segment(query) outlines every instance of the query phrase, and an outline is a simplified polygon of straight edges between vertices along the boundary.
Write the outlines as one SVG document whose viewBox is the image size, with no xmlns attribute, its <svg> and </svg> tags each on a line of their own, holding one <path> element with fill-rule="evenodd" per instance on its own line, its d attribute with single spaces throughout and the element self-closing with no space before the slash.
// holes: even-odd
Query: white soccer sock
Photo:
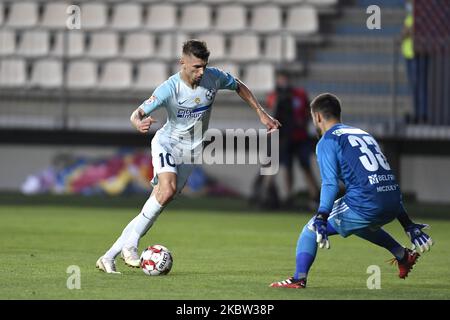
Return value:
<svg viewBox="0 0 450 320">
<path fill-rule="evenodd" d="M 141 212 L 135 219 L 136 220 L 133 226 L 128 235 L 128 237 L 124 242 L 123 247 L 138 247 L 139 239 L 144 236 L 156 220 L 162 211 L 164 207 L 160 205 L 155 196 L 151 196 L 145 203 Z"/>
<path fill-rule="evenodd" d="M 130 232 L 133 228 L 134 224 L 138 218 L 138 216 L 137 216 L 131 221 L 130 221 L 123 231 L 121 235 L 116 241 L 110 249 L 105 253 L 104 257 L 107 259 L 113 260 L 119 254 L 122 249 L 124 241 L 129 237 Z"/>
<path fill-rule="evenodd" d="M 137 247 L 140 237 L 146 233 L 161 212 L 163 208 L 157 201 L 155 197 L 151 196 L 146 202 L 140 214 L 133 219 L 125 228 L 120 236 L 109 250 L 105 253 L 104 258 L 113 260 L 121 251 L 123 247 L 135 246 Z M 138 224 L 137 229 L 135 229 L 135 224 Z"/>
</svg>

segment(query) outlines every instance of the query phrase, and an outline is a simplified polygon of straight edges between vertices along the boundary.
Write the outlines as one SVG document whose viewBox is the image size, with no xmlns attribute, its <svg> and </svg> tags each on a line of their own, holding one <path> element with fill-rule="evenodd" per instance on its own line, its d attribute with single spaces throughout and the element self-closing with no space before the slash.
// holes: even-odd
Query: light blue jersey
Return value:
<svg viewBox="0 0 450 320">
<path fill-rule="evenodd" d="M 316 151 L 322 179 L 321 197 L 319 212 L 330 213 L 330 220 L 339 232 L 345 236 L 352 230 L 367 226 L 375 226 L 382 225 L 393 219 L 404 210 L 402 203 L 399 186 L 389 164 L 380 149 L 375 139 L 368 133 L 360 129 L 341 124 L 337 124 L 326 132 L 317 145 Z M 335 201 L 339 191 L 339 180 L 345 184 L 346 192 L 344 197 Z M 343 218 L 346 225 L 339 226 Z"/>
<path fill-rule="evenodd" d="M 237 90 L 237 83 L 234 77 L 220 69 L 207 67 L 205 70 L 202 78 L 198 86 L 194 90 L 181 79 L 179 72 L 173 75 L 156 89 L 150 98 L 143 103 L 140 107 L 147 115 L 162 107 L 166 109 L 168 117 L 164 126 L 154 135 L 164 144 L 166 144 L 187 150 L 193 150 L 202 143 L 203 139 L 204 133 L 208 128 L 212 105 L 214 101 L 217 91 L 222 89 Z"/>
</svg>

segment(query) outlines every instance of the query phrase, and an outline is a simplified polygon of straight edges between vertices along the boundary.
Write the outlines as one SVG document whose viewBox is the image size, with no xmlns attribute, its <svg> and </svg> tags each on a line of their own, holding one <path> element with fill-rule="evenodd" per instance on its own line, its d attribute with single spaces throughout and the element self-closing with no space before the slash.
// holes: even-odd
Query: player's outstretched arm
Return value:
<svg viewBox="0 0 450 320">
<path fill-rule="evenodd" d="M 154 120 L 151 116 L 147 117 L 144 111 L 139 106 L 132 114 L 130 118 L 130 120 L 134 128 L 141 133 L 148 133 L 151 125 L 158 121 Z"/>
<path fill-rule="evenodd" d="M 407 235 L 410 239 L 412 244 L 412 248 L 413 250 L 417 248 L 422 252 L 430 250 L 432 245 L 433 245 L 433 241 L 431 237 L 421 230 L 431 228 L 426 224 L 414 223 L 409 217 L 404 210 L 398 217 L 399 222 L 403 227 Z"/>
<path fill-rule="evenodd" d="M 316 241 L 320 248 L 330 249 L 330 244 L 328 238 L 327 226 L 328 222 L 328 218 L 333 208 L 334 203 L 339 191 L 339 161 L 337 156 L 336 141 L 329 139 L 321 139 L 317 146 L 317 151 L 318 161 L 322 182 L 321 186 L 320 203 L 318 210 L 313 223 L 313 229 L 316 233 Z"/>
<path fill-rule="evenodd" d="M 236 91 L 241 98 L 251 107 L 256 111 L 259 117 L 262 124 L 265 125 L 268 130 L 268 134 L 279 128 L 281 125 L 279 121 L 268 114 L 260 104 L 254 95 L 248 87 L 240 80 L 236 79 L 238 85 Z"/>
</svg>

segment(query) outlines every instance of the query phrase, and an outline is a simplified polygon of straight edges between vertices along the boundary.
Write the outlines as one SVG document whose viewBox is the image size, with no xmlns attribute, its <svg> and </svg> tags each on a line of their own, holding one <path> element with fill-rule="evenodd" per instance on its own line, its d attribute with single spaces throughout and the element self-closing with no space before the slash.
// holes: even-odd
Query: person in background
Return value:
<svg viewBox="0 0 450 320">
<path fill-rule="evenodd" d="M 407 122 L 416 124 L 427 122 L 427 88 L 428 60 L 426 55 L 416 52 L 414 46 L 414 0 L 406 0 L 406 16 L 404 21 L 404 25 L 401 36 L 401 51 L 406 63 L 406 69 L 409 83 L 413 98 L 414 111 L 414 115 L 408 115 Z"/>
<path fill-rule="evenodd" d="M 294 87 L 291 83 L 288 72 L 281 70 L 276 73 L 276 89 L 268 95 L 266 103 L 268 109 L 272 109 L 272 113 L 283 125 L 279 130 L 279 140 L 280 164 L 281 168 L 284 172 L 284 176 L 286 183 L 287 198 L 286 205 L 291 207 L 293 200 L 293 162 L 296 157 L 299 161 L 300 165 L 305 178 L 309 196 L 308 207 L 312 209 L 316 207 L 319 194 L 319 188 L 311 169 L 310 159 L 313 152 L 312 143 L 311 139 L 308 134 L 308 124 L 310 120 L 308 96 L 304 89 Z"/>
</svg>

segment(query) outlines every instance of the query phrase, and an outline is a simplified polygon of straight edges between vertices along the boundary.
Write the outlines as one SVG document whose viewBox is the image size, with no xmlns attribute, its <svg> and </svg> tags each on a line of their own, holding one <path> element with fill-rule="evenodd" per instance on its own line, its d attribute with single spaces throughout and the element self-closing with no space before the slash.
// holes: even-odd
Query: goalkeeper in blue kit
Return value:
<svg viewBox="0 0 450 320">
<path fill-rule="evenodd" d="M 296 270 L 293 276 L 285 280 L 272 283 L 270 287 L 305 288 L 309 270 L 315 259 L 317 247 L 330 249 L 328 237 L 339 233 L 344 238 L 352 234 L 387 249 L 394 257 L 391 261 L 397 263 L 399 270 L 399 277 L 405 279 L 420 255 L 416 250 L 429 251 L 433 243 L 432 238 L 422 231 L 429 225 L 413 223 L 407 214 L 403 206 L 400 188 L 386 158 L 381 151 L 375 139 L 368 133 L 358 128 L 348 126 L 341 123 L 341 109 L 340 100 L 334 95 L 325 93 L 316 97 L 311 103 L 311 112 L 314 125 L 320 138 L 316 148 L 317 157 L 322 181 L 319 208 L 317 214 L 305 225 L 298 239 L 296 253 Z M 399 221 L 412 243 L 412 249 L 405 248 L 381 227 L 395 219 Z M 339 180 L 344 183 L 346 191 L 344 196 L 336 200 L 339 190 Z"/>
</svg>

